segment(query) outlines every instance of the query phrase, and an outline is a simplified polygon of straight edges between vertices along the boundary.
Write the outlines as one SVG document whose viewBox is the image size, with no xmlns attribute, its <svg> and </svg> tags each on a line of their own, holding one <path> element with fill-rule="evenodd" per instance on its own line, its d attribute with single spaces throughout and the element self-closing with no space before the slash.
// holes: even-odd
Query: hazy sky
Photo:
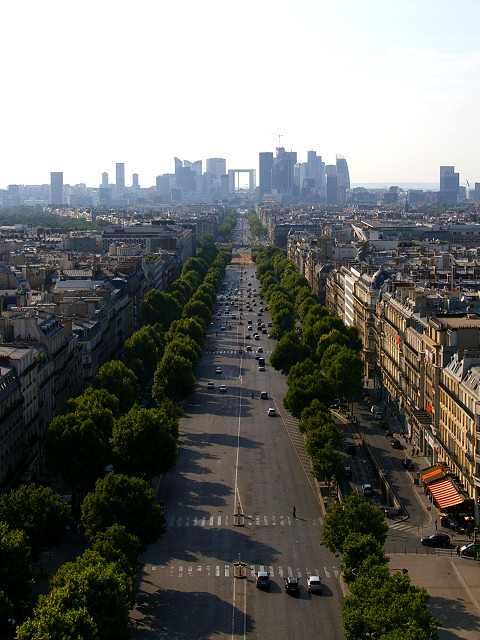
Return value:
<svg viewBox="0 0 480 640">
<path fill-rule="evenodd" d="M 211 157 L 226 157 L 227 168 L 258 168 L 258 151 L 274 151 L 280 132 L 285 149 L 297 151 L 299 161 L 304 162 L 311 148 L 332 164 L 337 153 L 347 157 L 352 182 L 439 182 L 439 165 L 452 163 L 460 173 L 461 183 L 480 181 L 479 73 L 480 65 L 480 0 L 264 0 L 130 0 L 6 0 L 0 5 L 2 75 L 0 158 L 0 188 L 13 183 L 35 184 L 48 183 L 50 171 L 63 171 L 65 183 L 97 186 L 104 170 L 114 182 L 115 162 L 125 162 L 127 186 L 131 184 L 131 173 L 138 172 L 141 186 L 152 186 L 157 175 L 174 171 L 173 156 L 194 161 Z"/>
</svg>

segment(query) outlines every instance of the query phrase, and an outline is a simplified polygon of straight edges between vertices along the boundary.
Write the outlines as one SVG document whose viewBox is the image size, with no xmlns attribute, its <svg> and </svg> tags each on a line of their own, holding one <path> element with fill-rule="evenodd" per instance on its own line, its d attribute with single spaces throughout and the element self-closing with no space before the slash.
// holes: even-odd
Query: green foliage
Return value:
<svg viewBox="0 0 480 640">
<path fill-rule="evenodd" d="M 181 317 L 181 304 L 177 298 L 171 293 L 161 292 L 155 289 L 151 289 L 144 297 L 141 307 L 141 311 L 145 325 L 152 325 L 159 324 L 165 332 L 170 325 L 172 321 Z M 181 289 L 179 283 L 179 290 Z"/>
<path fill-rule="evenodd" d="M 290 331 L 284 333 L 275 347 L 269 358 L 270 364 L 277 370 L 279 370 L 283 373 L 288 374 L 292 366 L 304 360 L 308 357 L 308 350 L 302 343 L 298 335 L 294 331 Z"/>
<path fill-rule="evenodd" d="M 340 453 L 333 448 L 331 442 L 327 442 L 322 449 L 316 449 L 315 456 L 312 460 L 312 473 L 317 480 L 325 481 L 329 486 L 334 478 L 341 478 L 344 472 L 343 462 Z"/>
<path fill-rule="evenodd" d="M 25 532 L 31 551 L 31 558 L 36 561 L 41 551 L 50 550 L 61 545 L 65 536 L 66 527 L 70 520 L 71 514 L 70 506 L 62 500 L 60 495 L 56 493 L 49 487 L 37 486 L 33 484 L 24 484 L 18 488 L 0 496 L 0 521 L 6 522 L 11 529 L 17 529 Z"/>
<path fill-rule="evenodd" d="M 186 274 L 191 271 L 196 271 L 198 274 L 201 280 L 203 280 L 206 274 L 208 269 L 208 265 L 206 260 L 202 258 L 197 256 L 188 258 L 185 262 L 182 269 L 182 277 Z"/>
<path fill-rule="evenodd" d="M 124 526 L 116 524 L 107 528 L 105 532 L 99 532 L 94 539 L 92 543 L 92 549 L 105 559 L 109 563 L 115 563 L 121 571 L 134 580 L 138 558 L 141 552 L 141 545 L 139 539 L 135 536 L 129 533 Z"/>
<path fill-rule="evenodd" d="M 253 236 L 258 238 L 266 235 L 267 231 L 266 227 L 263 226 L 255 213 L 253 212 L 248 214 L 248 218 L 250 231 Z"/>
<path fill-rule="evenodd" d="M 344 580 L 349 584 L 355 580 L 357 576 L 366 571 L 370 571 L 373 565 L 387 565 L 389 560 L 378 541 L 371 534 L 360 534 L 352 533 L 346 537 L 343 545 L 342 562 L 341 566 L 343 573 Z"/>
<path fill-rule="evenodd" d="M 305 444 L 307 453 L 312 459 L 318 457 L 320 453 L 329 444 L 333 447 L 339 447 L 343 441 L 343 432 L 339 429 L 331 418 L 328 421 L 324 422 L 317 418 L 310 418 L 307 423 L 307 432 Z"/>
<path fill-rule="evenodd" d="M 177 334 L 185 335 L 194 340 L 196 344 L 200 346 L 202 351 L 204 346 L 204 330 L 202 321 L 193 317 L 191 318 L 185 318 L 173 322 L 166 336 L 165 335 L 167 343 L 172 341 Z"/>
<path fill-rule="evenodd" d="M 295 316 L 293 311 L 291 308 L 285 307 L 280 310 L 272 316 L 272 322 L 273 326 L 271 332 L 272 338 L 279 339 L 286 333 L 293 331 L 295 326 Z"/>
<path fill-rule="evenodd" d="M 322 403 L 318 399 L 314 399 L 301 413 L 299 426 L 299 430 L 303 433 L 316 429 L 324 425 L 332 425 L 336 426 L 329 409 Z"/>
<path fill-rule="evenodd" d="M 123 525 L 128 532 L 138 538 L 143 548 L 159 539 L 165 532 L 165 516 L 160 507 L 154 504 L 154 495 L 153 491 L 144 480 L 123 475 L 110 473 L 104 478 L 98 479 L 95 487 L 95 491 L 87 495 L 82 505 L 82 524 L 89 539 L 94 539 L 99 532 L 104 532 L 111 526 L 116 524 Z"/>
<path fill-rule="evenodd" d="M 204 327 L 208 326 L 211 320 L 212 313 L 210 309 L 206 304 L 199 300 L 195 300 L 191 299 L 184 307 L 182 317 L 185 318 L 198 318 L 202 322 Z"/>
<path fill-rule="evenodd" d="M 352 400 L 355 394 L 360 393 L 363 386 L 363 379 L 365 366 L 362 359 L 357 353 L 345 346 L 330 345 L 325 351 L 321 361 L 321 365 L 329 382 L 336 391 L 336 394 Z"/>
<path fill-rule="evenodd" d="M 134 332 L 131 337 L 126 340 L 124 344 L 124 353 L 126 366 L 133 370 L 139 378 L 136 368 L 134 363 L 138 360 L 142 363 L 142 367 L 145 373 L 143 379 L 140 380 L 143 387 L 153 375 L 158 362 L 163 355 L 163 345 L 159 347 L 159 339 L 152 325 L 147 325 Z"/>
<path fill-rule="evenodd" d="M 123 473 L 134 475 L 150 480 L 154 477 L 169 472 L 174 465 L 177 457 L 176 439 L 171 433 L 176 429 L 171 425 L 172 420 L 158 410 L 139 409 L 136 404 L 126 415 L 117 420 L 113 430 L 111 444 L 114 457 L 114 468 Z"/>
<path fill-rule="evenodd" d="M 430 598 L 425 589 L 411 585 L 409 575 L 398 572 L 390 574 L 385 564 L 371 565 L 369 571 L 363 571 L 350 585 L 351 595 L 343 599 L 342 616 L 345 633 L 345 640 L 355 640 L 372 637 L 391 640 L 400 638 L 411 640 L 429 640 L 441 622 L 434 618 L 427 608 Z"/>
<path fill-rule="evenodd" d="M 99 370 L 94 380 L 93 386 L 97 389 L 104 389 L 118 398 L 121 412 L 126 413 L 140 397 L 140 388 L 134 372 L 121 362 L 117 360 L 111 360 L 103 365 Z"/>
<path fill-rule="evenodd" d="M 109 437 L 113 426 L 113 418 L 120 416 L 120 405 L 117 397 L 104 389 L 95 389 L 90 387 L 79 396 L 72 398 L 67 401 L 64 413 L 76 413 L 86 417 L 92 417 L 104 433 Z"/>
<path fill-rule="evenodd" d="M 17 628 L 16 640 L 65 640 L 69 639 L 82 640 L 100 640 L 98 633 L 97 625 L 85 606 L 72 609 L 65 606 L 61 600 L 64 590 L 57 590 L 46 596 L 40 596 L 39 602 L 34 612 L 34 617 L 28 619 Z"/>
<path fill-rule="evenodd" d="M 335 397 L 333 389 L 318 365 L 308 359 L 291 367 L 287 378 L 288 390 L 283 402 L 286 409 L 295 417 L 300 418 L 302 412 L 313 400 L 317 399 L 323 404 L 329 406 Z"/>
<path fill-rule="evenodd" d="M 157 367 L 154 377 L 154 381 L 152 392 L 158 405 L 167 398 L 177 401 L 181 401 L 190 395 L 193 391 L 195 384 L 195 380 L 192 363 L 184 357 L 171 353 L 167 353 Z"/>
<path fill-rule="evenodd" d="M 13 611 L 16 618 L 21 614 L 25 606 L 32 582 L 31 566 L 29 562 L 30 550 L 26 533 L 17 529 L 11 529 L 7 523 L 0 521 L 0 610 L 6 612 Z"/>
<path fill-rule="evenodd" d="M 52 604 L 56 603 L 61 610 L 78 609 L 84 606 L 95 622 L 98 630 L 98 636 L 103 640 L 128 640 L 130 636 L 129 619 L 130 599 L 132 587 L 132 580 L 125 574 L 120 572 L 117 564 L 108 562 L 96 552 L 87 549 L 75 562 L 64 563 L 50 581 L 52 590 L 46 600 Z"/>
<path fill-rule="evenodd" d="M 334 329 L 326 334 L 321 335 L 318 341 L 316 349 L 316 356 L 319 362 L 321 361 L 325 352 L 329 347 L 333 345 L 337 349 L 342 346 L 349 346 L 349 339 L 346 334 L 341 332 L 336 329 Z"/>
<path fill-rule="evenodd" d="M 108 435 L 90 418 L 86 418 L 82 413 L 71 413 L 64 415 L 59 415 L 52 420 L 47 431 L 45 442 L 46 459 L 49 470 L 55 474 L 60 474 L 73 489 L 88 490 L 93 484 L 110 460 L 111 455 Z"/>
<path fill-rule="evenodd" d="M 370 534 L 380 545 L 384 544 L 388 531 L 388 525 L 385 521 L 383 513 L 355 493 L 351 493 L 342 503 L 334 505 L 326 514 L 322 531 L 322 543 L 332 552 L 343 551 L 345 540 L 351 534 Z"/>
<path fill-rule="evenodd" d="M 183 357 L 190 362 L 193 368 L 201 359 L 203 352 L 203 348 L 199 345 L 190 337 L 184 334 L 177 334 L 167 346 L 165 352 L 164 357 L 168 357 L 172 355 L 177 355 Z"/>
</svg>

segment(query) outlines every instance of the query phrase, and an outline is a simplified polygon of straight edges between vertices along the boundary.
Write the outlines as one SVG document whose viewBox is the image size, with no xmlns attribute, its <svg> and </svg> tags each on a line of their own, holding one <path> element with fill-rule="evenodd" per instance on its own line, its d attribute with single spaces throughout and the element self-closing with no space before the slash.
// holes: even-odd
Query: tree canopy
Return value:
<svg viewBox="0 0 480 640">
<path fill-rule="evenodd" d="M 118 398 L 121 412 L 124 413 L 128 411 L 139 398 L 140 394 L 140 389 L 137 378 L 132 370 L 118 360 L 111 360 L 103 365 L 99 370 L 94 380 L 94 387 L 97 389 L 104 389 Z"/>
</svg>

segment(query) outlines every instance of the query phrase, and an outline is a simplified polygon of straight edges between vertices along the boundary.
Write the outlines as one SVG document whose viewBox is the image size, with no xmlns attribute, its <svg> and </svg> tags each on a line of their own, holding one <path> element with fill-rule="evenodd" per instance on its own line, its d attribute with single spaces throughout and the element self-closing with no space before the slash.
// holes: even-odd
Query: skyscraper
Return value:
<svg viewBox="0 0 480 640">
<path fill-rule="evenodd" d="M 63 205 L 63 172 L 51 172 L 50 196 L 50 200 L 51 204 Z"/>
<path fill-rule="evenodd" d="M 437 199 L 438 203 L 451 204 L 457 203 L 459 199 L 459 173 L 455 173 L 455 166 L 440 166 L 440 190 Z"/>
<path fill-rule="evenodd" d="M 294 168 L 297 161 L 297 152 L 286 152 L 283 147 L 276 148 L 277 154 L 273 161 L 272 174 L 272 189 L 276 191 L 279 194 L 290 195 L 293 193 L 294 185 Z"/>
<path fill-rule="evenodd" d="M 101 187 L 103 188 L 107 188 L 109 185 L 109 181 L 108 183 L 109 177 L 107 172 L 102 172 L 102 178 Z"/>
<path fill-rule="evenodd" d="M 350 189 L 350 182 L 349 171 L 346 159 L 341 155 L 336 155 L 336 171 L 338 178 L 338 183 L 346 189 Z"/>
<path fill-rule="evenodd" d="M 125 189 L 125 167 L 124 163 L 116 163 L 116 198 L 123 197 Z"/>
<path fill-rule="evenodd" d="M 132 176 L 132 187 L 138 189 L 139 187 L 139 178 L 138 173 L 134 173 Z"/>
<path fill-rule="evenodd" d="M 259 182 L 260 198 L 267 194 L 270 194 L 272 190 L 272 178 L 273 156 L 273 152 L 259 152 Z"/>
<path fill-rule="evenodd" d="M 210 158 L 206 160 L 206 172 L 219 181 L 221 178 L 221 176 L 226 174 L 226 160 L 222 158 Z"/>
</svg>

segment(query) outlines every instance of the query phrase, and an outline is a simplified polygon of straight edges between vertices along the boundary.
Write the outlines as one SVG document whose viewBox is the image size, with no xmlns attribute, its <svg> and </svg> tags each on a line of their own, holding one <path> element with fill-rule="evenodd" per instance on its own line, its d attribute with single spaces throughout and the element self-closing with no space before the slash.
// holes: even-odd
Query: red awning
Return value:
<svg viewBox="0 0 480 640">
<path fill-rule="evenodd" d="M 439 509 L 443 510 L 444 509 L 451 506 L 463 503 L 464 499 L 458 492 L 449 479 L 445 478 L 429 484 L 428 485 L 428 489 L 431 493 Z"/>
</svg>

